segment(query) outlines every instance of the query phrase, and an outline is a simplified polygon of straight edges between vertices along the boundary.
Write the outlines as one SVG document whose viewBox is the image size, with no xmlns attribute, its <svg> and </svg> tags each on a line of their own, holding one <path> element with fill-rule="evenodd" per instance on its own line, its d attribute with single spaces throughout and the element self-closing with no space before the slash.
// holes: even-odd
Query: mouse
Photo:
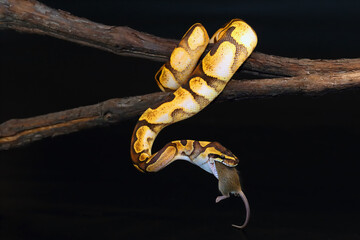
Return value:
<svg viewBox="0 0 360 240">
<path fill-rule="evenodd" d="M 215 201 L 217 204 L 221 201 L 230 197 L 230 193 L 241 198 L 244 203 L 246 211 L 246 217 L 244 222 L 242 225 L 238 225 L 232 224 L 232 226 L 236 228 L 243 229 L 248 223 L 250 216 L 250 207 L 246 196 L 242 190 L 240 183 L 240 178 L 237 169 L 234 167 L 229 167 L 219 162 L 215 161 L 215 165 L 218 176 L 218 188 L 222 195 L 217 197 Z"/>
</svg>

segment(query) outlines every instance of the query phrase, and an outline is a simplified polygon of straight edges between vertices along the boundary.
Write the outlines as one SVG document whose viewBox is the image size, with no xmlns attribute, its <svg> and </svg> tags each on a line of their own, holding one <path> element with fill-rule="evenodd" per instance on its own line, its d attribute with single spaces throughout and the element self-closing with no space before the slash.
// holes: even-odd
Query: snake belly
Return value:
<svg viewBox="0 0 360 240">
<path fill-rule="evenodd" d="M 174 91 L 173 95 L 157 106 L 146 110 L 139 119 L 134 129 L 131 141 L 131 147 L 130 151 L 132 160 L 135 167 L 142 172 L 155 172 L 162 169 L 175 160 L 186 160 L 217 176 L 214 161 L 220 162 L 230 167 L 237 166 L 239 159 L 227 149 L 217 142 L 189 140 L 177 140 L 169 143 L 153 155 L 151 149 L 156 137 L 163 128 L 179 121 L 189 118 L 202 110 L 220 94 L 233 75 L 252 52 L 257 43 L 257 37 L 255 31 L 241 19 L 234 19 L 215 33 L 210 41 L 214 43 L 212 48 L 197 65 L 200 58 L 209 43 L 209 37 L 204 27 L 198 23 L 194 24 L 186 33 L 172 53 L 169 61 L 162 66 L 154 78 L 162 91 Z"/>
</svg>

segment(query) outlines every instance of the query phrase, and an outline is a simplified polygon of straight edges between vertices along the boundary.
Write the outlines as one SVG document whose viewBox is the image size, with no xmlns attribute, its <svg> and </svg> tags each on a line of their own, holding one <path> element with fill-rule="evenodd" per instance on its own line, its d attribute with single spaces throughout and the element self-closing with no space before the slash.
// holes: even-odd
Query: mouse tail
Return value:
<svg viewBox="0 0 360 240">
<path fill-rule="evenodd" d="M 232 224 L 233 227 L 241 229 L 245 228 L 248 223 L 250 216 L 250 208 L 246 195 L 241 191 L 240 190 L 237 194 L 240 196 L 245 206 L 246 212 L 246 216 L 245 220 L 243 224 L 239 226 L 239 225 Z"/>
</svg>

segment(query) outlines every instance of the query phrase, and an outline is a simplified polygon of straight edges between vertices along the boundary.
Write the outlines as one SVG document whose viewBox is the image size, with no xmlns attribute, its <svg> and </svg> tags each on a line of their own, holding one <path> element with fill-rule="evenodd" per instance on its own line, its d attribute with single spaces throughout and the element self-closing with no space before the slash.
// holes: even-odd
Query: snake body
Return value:
<svg viewBox="0 0 360 240">
<path fill-rule="evenodd" d="M 164 64 L 156 75 L 156 81 L 162 91 L 174 91 L 173 95 L 156 107 L 147 109 L 140 117 L 134 129 L 131 141 L 131 147 L 130 151 L 134 166 L 142 172 L 157 172 L 175 160 L 186 160 L 217 176 L 214 161 L 220 162 L 230 167 L 236 166 L 239 161 L 235 155 L 217 142 L 213 142 L 189 140 L 179 140 L 170 142 L 157 152 L 152 154 L 151 149 L 155 138 L 162 129 L 176 122 L 189 118 L 202 110 L 219 95 L 233 75 L 254 49 L 257 43 L 257 36 L 253 29 L 246 23 L 239 19 L 234 19 L 225 26 L 217 31 L 212 38 L 214 44 L 212 48 L 195 68 L 196 65 L 208 44 L 209 38 L 205 28 L 199 23 L 194 24 L 185 34 L 178 45 L 171 54 L 170 61 Z"/>
<path fill-rule="evenodd" d="M 217 178 L 219 177 L 215 162 L 221 163 L 228 167 L 235 167 L 240 160 L 230 151 L 217 142 L 189 140 L 178 140 L 170 142 L 153 155 L 151 149 L 156 137 L 163 128 L 179 121 L 189 118 L 202 110 L 220 94 L 233 75 L 252 52 L 257 43 L 257 37 L 255 31 L 241 19 L 234 19 L 216 32 L 210 40 L 213 46 L 201 61 L 197 64 L 209 42 L 209 37 L 204 27 L 199 23 L 194 24 L 185 34 L 170 56 L 170 60 L 162 66 L 155 76 L 156 82 L 162 91 L 173 91 L 173 95 L 157 106 L 146 110 L 139 119 L 133 131 L 130 153 L 134 165 L 140 172 L 157 172 L 176 160 L 185 160 L 197 165 Z M 247 203 L 245 196 L 243 200 Z"/>
</svg>

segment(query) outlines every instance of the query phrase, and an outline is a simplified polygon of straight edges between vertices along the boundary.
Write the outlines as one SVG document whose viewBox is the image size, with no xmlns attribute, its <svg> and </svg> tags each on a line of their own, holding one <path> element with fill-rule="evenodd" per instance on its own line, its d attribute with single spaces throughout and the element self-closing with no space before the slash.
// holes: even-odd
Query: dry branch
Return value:
<svg viewBox="0 0 360 240">
<path fill-rule="evenodd" d="M 158 61 L 166 61 L 178 41 L 158 37 L 121 26 L 109 26 L 93 22 L 86 19 L 77 17 L 63 11 L 50 8 L 34 0 L 0 0 L 0 29 L 11 29 L 22 32 L 41 34 L 50 36 L 111 52 L 118 55 L 145 58 Z M 269 55 L 261 53 L 253 53 L 241 69 L 259 76 L 277 76 L 277 78 L 237 81 L 232 80 L 216 101 L 233 100 L 248 98 L 272 96 L 287 94 L 319 94 L 329 89 L 337 90 L 356 86 L 360 86 L 360 63 L 360 59 L 317 60 L 303 59 L 295 59 Z M 170 94 L 168 93 L 154 93 L 141 96 L 113 99 L 97 104 L 25 119 L 14 119 L 0 124 L 0 150 L 21 146 L 34 141 L 53 136 L 71 133 L 84 129 L 116 123 L 140 115 L 146 108 L 164 101 Z"/>
<path fill-rule="evenodd" d="M 123 26 L 109 26 L 93 22 L 92 21 L 74 16 L 67 12 L 50 8 L 45 5 L 33 0 L 0 0 L 0 29 L 12 29 L 23 32 L 42 34 L 93 47 L 120 55 L 144 58 L 160 61 L 166 61 L 178 41 L 158 37 Z M 348 71 L 359 69 L 360 63 L 360 59 L 319 60 L 301 59 L 296 59 L 269 55 L 255 52 L 250 57 L 243 67 L 246 71 L 267 76 L 294 76 L 306 74 Z"/>
<path fill-rule="evenodd" d="M 66 134 L 84 129 L 107 125 L 120 122 L 137 116 L 152 105 L 161 103 L 172 94 L 159 92 L 156 93 L 133 97 L 126 98 L 112 99 L 94 105 L 86 106 L 64 111 L 25 119 L 16 119 L 10 120 L 0 125 L 0 150 L 3 150 L 24 145 L 28 143 L 48 137 Z M 360 70 L 346 73 L 317 74 L 283 78 L 254 80 L 238 81 L 234 80 L 230 82 L 223 92 L 215 101 L 236 100 L 248 98 L 263 97 L 297 93 L 310 94 L 323 92 L 329 89 L 338 90 L 360 85 Z"/>
</svg>

